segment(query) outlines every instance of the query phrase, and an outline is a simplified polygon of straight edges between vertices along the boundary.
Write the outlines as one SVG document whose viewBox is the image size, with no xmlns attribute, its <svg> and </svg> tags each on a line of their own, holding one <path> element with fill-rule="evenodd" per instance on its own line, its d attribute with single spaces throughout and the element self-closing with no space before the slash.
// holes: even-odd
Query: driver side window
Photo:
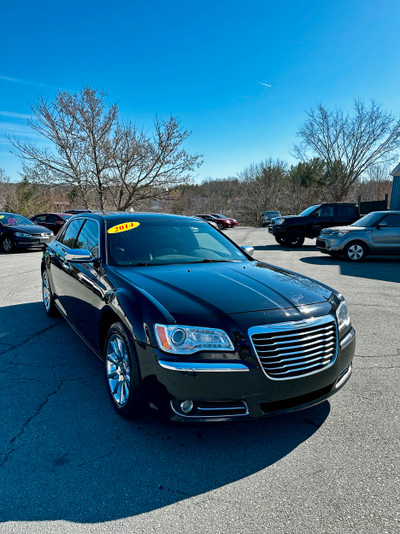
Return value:
<svg viewBox="0 0 400 534">
<path fill-rule="evenodd" d="M 60 238 L 59 241 L 67 247 L 72 249 L 75 248 L 75 242 L 79 232 L 82 225 L 83 219 L 72 220 L 71 222 L 66 229 L 66 230 Z"/>
</svg>

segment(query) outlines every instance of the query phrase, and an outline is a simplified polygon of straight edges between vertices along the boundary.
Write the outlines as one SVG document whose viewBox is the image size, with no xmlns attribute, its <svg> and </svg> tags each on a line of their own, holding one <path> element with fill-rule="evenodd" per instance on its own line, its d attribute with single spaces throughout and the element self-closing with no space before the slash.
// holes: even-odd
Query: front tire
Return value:
<svg viewBox="0 0 400 534">
<path fill-rule="evenodd" d="M 59 313 L 56 307 L 54 301 L 54 297 L 50 285 L 48 275 L 45 269 L 42 274 L 42 300 L 46 314 L 50 317 L 55 317 L 59 315 Z"/>
<path fill-rule="evenodd" d="M 14 247 L 13 241 L 12 241 L 10 237 L 6 236 L 2 239 L 1 245 L 2 251 L 6 253 L 11 253 Z"/>
<path fill-rule="evenodd" d="M 344 255 L 346 259 L 353 262 L 357 262 L 363 260 L 367 254 L 367 248 L 365 244 L 360 241 L 356 241 L 349 243 L 346 247 L 344 251 Z"/>
<path fill-rule="evenodd" d="M 275 236 L 275 240 L 279 245 L 283 245 L 284 243 L 284 239 L 278 236 Z"/>
<path fill-rule="evenodd" d="M 301 247 L 304 242 L 304 237 L 303 233 L 299 230 L 298 229 L 295 229 L 288 231 L 286 235 L 285 234 L 284 242 L 285 246 L 292 248 L 297 247 Z"/>
<path fill-rule="evenodd" d="M 127 330 L 122 323 L 116 322 L 109 327 L 104 346 L 104 353 L 107 387 L 114 409 L 124 418 L 134 419 L 140 417 L 143 411 L 143 404 L 141 396 L 141 383 L 139 367 L 134 347 Z"/>
</svg>

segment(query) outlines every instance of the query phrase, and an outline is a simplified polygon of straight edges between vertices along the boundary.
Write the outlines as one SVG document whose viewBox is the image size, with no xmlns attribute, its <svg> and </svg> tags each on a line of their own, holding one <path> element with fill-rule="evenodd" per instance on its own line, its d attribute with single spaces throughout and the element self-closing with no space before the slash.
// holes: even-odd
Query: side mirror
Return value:
<svg viewBox="0 0 400 534">
<path fill-rule="evenodd" d="M 65 253 L 65 261 L 70 262 L 84 263 L 89 262 L 93 260 L 93 256 L 89 250 L 81 249 L 70 249 L 69 251 Z"/>
<path fill-rule="evenodd" d="M 251 256 L 253 256 L 254 252 L 254 248 L 250 246 L 241 246 L 241 249 L 247 254 Z"/>
</svg>

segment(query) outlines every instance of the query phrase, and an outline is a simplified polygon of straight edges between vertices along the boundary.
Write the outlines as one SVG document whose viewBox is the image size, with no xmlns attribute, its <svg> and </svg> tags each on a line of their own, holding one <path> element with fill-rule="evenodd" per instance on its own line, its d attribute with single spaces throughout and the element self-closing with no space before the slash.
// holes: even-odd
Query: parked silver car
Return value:
<svg viewBox="0 0 400 534">
<path fill-rule="evenodd" d="M 280 217 L 281 215 L 279 211 L 265 211 L 261 218 L 261 226 L 264 227 L 268 226 L 271 222 L 273 218 Z"/>
<path fill-rule="evenodd" d="M 351 261 L 360 261 L 368 254 L 400 254 L 400 211 L 377 211 L 368 214 L 349 226 L 344 226 L 328 228 L 322 230 L 317 240 L 316 245 L 319 250 L 332 256 L 338 256 L 342 255 L 347 259 Z"/>
</svg>

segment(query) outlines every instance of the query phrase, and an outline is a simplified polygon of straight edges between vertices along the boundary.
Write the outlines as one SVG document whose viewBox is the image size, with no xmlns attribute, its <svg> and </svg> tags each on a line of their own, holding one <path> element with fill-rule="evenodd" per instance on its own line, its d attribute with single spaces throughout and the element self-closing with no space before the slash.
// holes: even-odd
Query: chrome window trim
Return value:
<svg viewBox="0 0 400 534">
<path fill-rule="evenodd" d="M 291 321 L 283 323 L 275 323 L 271 324 L 254 326 L 249 328 L 248 333 L 251 344 L 255 355 L 262 371 L 267 378 L 274 381 L 283 381 L 301 379 L 321 372 L 333 366 L 337 359 L 339 347 L 338 332 L 338 327 L 336 317 L 332 315 L 325 315 L 325 316 L 314 318 L 316 317 L 297 321 Z M 255 334 L 260 334 L 264 333 L 271 334 L 275 333 L 279 335 L 280 332 L 284 333 L 290 330 L 301 330 L 306 328 L 325 325 L 326 324 L 332 324 L 335 326 L 336 340 L 336 351 L 329 364 L 316 370 L 305 373 L 299 376 L 281 377 L 278 378 L 270 376 L 264 368 L 253 341 L 252 336 Z"/>
<path fill-rule="evenodd" d="M 171 361 L 159 360 L 158 362 L 160 366 L 166 369 L 175 371 L 186 372 L 191 372 L 195 373 L 200 372 L 245 372 L 250 370 L 245 364 L 241 363 L 222 363 L 218 362 L 214 363 L 192 362 L 183 362 Z"/>
</svg>

